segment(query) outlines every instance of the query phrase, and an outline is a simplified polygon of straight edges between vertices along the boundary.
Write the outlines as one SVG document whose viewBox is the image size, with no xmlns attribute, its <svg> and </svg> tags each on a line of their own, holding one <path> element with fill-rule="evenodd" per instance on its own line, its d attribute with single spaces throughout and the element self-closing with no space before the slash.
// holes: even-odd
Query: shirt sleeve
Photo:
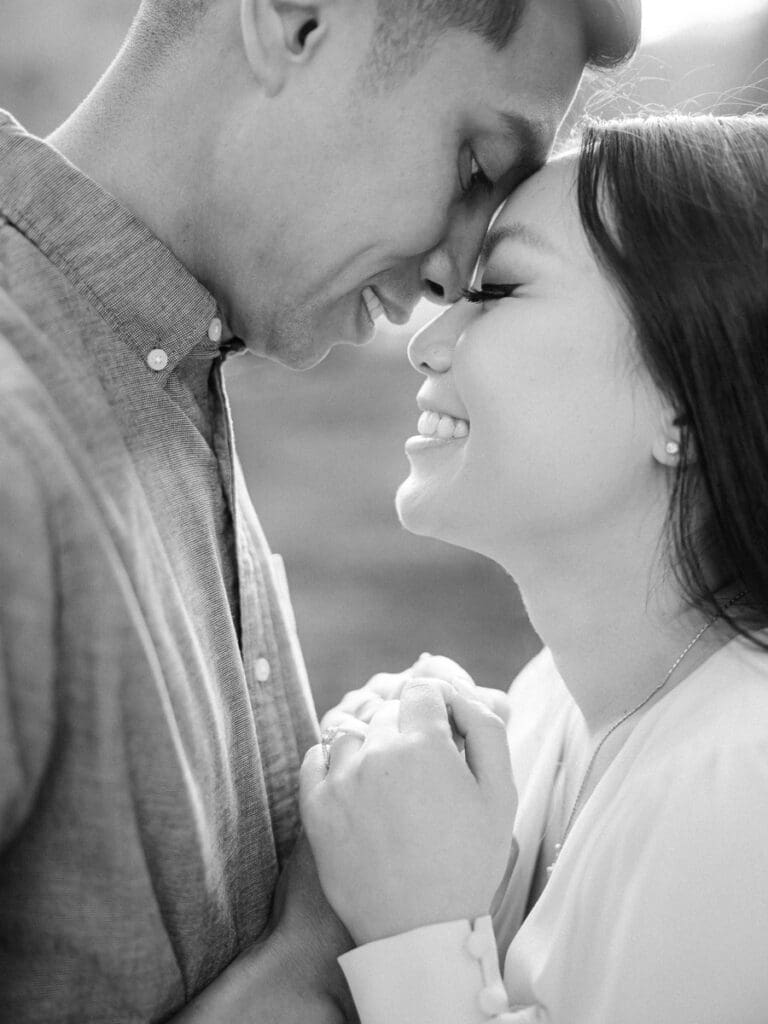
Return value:
<svg viewBox="0 0 768 1024">
<path fill-rule="evenodd" d="M 431 925 L 362 946 L 340 957 L 339 962 L 349 984 L 362 1024 L 520 1024 L 533 1024 L 538 1019 L 524 1010 L 515 1011 L 510 1007 L 506 990 L 500 976 L 497 947 L 490 917 L 476 919 L 473 925 L 463 920 Z"/>
<path fill-rule="evenodd" d="M 53 685 L 55 666 L 52 638 L 54 634 L 54 577 L 45 502 L 33 468 L 23 450 L 5 430 L 0 430 L 0 852 L 9 844 L 28 815 L 43 776 L 53 733 L 54 708 Z"/>
</svg>

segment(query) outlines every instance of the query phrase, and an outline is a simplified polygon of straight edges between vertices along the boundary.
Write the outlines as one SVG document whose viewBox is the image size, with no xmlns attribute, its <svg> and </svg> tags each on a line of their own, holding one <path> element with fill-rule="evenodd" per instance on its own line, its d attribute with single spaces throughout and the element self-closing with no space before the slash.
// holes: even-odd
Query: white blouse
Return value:
<svg viewBox="0 0 768 1024">
<path fill-rule="evenodd" d="M 340 958 L 363 1024 L 722 1024 L 766 1024 L 768 1020 L 768 655 L 738 637 L 723 647 L 654 706 L 640 720 L 582 808 L 541 897 L 525 917 L 563 744 L 576 707 L 546 650 L 533 660 L 512 685 L 509 735 L 520 802 L 515 831 L 521 851 L 501 909 L 491 927 L 490 918 L 434 925 L 361 947 Z M 502 984 L 497 950 L 505 951 Z"/>
</svg>

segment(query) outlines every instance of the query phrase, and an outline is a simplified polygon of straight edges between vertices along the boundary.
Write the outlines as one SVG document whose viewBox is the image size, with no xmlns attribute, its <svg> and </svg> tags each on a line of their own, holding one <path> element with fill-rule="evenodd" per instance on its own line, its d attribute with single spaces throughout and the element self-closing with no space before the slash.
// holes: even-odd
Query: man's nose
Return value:
<svg viewBox="0 0 768 1024">
<path fill-rule="evenodd" d="M 462 290 L 470 284 L 480 250 L 493 210 L 489 204 L 484 203 L 473 209 L 462 206 L 454 212 L 446 232 L 440 243 L 422 257 L 420 267 L 423 295 L 433 303 L 447 305 L 455 302 L 462 296 Z"/>
</svg>

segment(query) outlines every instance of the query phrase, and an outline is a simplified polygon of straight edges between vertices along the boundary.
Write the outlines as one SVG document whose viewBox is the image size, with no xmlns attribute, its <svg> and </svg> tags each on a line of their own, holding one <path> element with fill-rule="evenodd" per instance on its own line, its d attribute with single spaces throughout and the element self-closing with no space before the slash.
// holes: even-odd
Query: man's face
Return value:
<svg viewBox="0 0 768 1024">
<path fill-rule="evenodd" d="M 393 322 L 405 322 L 422 294 L 443 301 L 455 299 L 468 282 L 489 218 L 511 187 L 543 161 L 580 78 L 584 63 L 580 27 L 572 0 L 534 0 L 511 44 L 501 53 L 475 33 L 453 30 L 431 44 L 413 72 L 378 89 L 360 85 L 360 66 L 369 50 L 376 20 L 373 1 L 329 8 L 326 37 L 312 58 L 295 73 L 280 94 L 263 103 L 259 133 L 249 132 L 247 117 L 240 116 L 228 142 L 226 170 L 215 211 L 219 231 L 226 224 L 226 251 L 219 263 L 222 296 L 232 328 L 256 352 L 298 369 L 316 364 L 337 342 L 361 343 L 371 338 L 377 299 Z"/>
</svg>

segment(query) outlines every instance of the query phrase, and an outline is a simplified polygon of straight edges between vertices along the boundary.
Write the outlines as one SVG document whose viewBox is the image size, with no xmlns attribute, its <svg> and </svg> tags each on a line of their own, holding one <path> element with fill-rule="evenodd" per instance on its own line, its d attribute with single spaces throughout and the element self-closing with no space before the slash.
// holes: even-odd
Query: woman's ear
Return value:
<svg viewBox="0 0 768 1024">
<path fill-rule="evenodd" d="M 684 417 L 680 415 L 678 411 L 667 404 L 662 410 L 659 419 L 659 424 L 653 441 L 652 452 L 654 459 L 660 464 L 672 468 L 678 465 L 682 454 Z M 686 456 L 689 462 L 692 456 L 691 451 L 686 451 Z"/>
<path fill-rule="evenodd" d="M 282 90 L 293 67 L 312 58 L 326 33 L 326 0 L 240 0 L 240 13 L 242 40 L 245 54 L 254 76 L 260 82 L 267 96 L 275 96 Z"/>
</svg>

